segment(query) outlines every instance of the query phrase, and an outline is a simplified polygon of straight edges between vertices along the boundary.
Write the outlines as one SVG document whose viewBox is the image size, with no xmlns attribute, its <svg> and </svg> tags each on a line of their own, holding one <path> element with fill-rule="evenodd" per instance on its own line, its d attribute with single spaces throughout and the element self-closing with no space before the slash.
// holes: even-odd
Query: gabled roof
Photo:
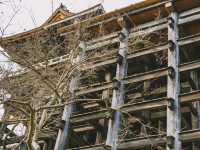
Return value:
<svg viewBox="0 0 200 150">
<path fill-rule="evenodd" d="M 43 25 L 45 25 L 53 23 L 64 19 L 74 14 L 75 13 L 70 12 L 67 8 L 68 7 L 66 7 L 62 4 L 61 3 L 60 7 L 58 7 L 48 19 Z"/>
</svg>

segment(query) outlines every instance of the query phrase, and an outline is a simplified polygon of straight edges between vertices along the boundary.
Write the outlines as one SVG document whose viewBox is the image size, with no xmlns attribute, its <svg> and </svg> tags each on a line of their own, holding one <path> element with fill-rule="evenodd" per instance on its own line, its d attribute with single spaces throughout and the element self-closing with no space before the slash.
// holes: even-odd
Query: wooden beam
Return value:
<svg viewBox="0 0 200 150">
<path fill-rule="evenodd" d="M 153 21 L 143 24 L 139 25 L 133 29 L 131 33 L 130 34 L 129 38 L 133 38 L 134 37 L 145 33 L 145 34 L 157 31 L 164 29 L 167 29 L 167 20 L 166 18 L 155 21 Z M 179 15 L 181 16 L 180 20 L 178 24 L 181 25 L 190 22 L 200 19 L 200 9 L 199 7 L 188 11 L 183 12 Z M 107 45 L 107 43 L 112 42 L 110 43 L 119 42 L 117 39 L 117 33 L 115 33 L 101 38 L 97 38 L 99 39 L 94 41 L 98 42 L 96 41 L 100 41 L 103 43 L 97 43 L 94 45 L 95 44 L 91 41 L 92 42 L 88 42 L 88 44 L 92 43 L 92 46 L 88 46 L 87 50 L 90 50 Z M 138 32 L 137 30 L 139 29 L 143 31 L 144 32 Z M 105 42 L 108 41 L 110 42 Z M 109 39 L 110 37 L 110 41 Z M 107 41 L 104 41 L 105 40 Z"/>
<path fill-rule="evenodd" d="M 119 150 L 127 149 L 131 149 L 144 148 L 148 146 L 153 146 L 162 145 L 166 144 L 167 140 L 167 138 L 165 134 L 160 134 L 162 135 L 151 135 L 147 137 L 143 137 L 139 138 L 131 139 L 123 141 L 118 147 Z M 191 130 L 183 132 L 180 133 L 180 138 L 183 143 L 185 142 L 198 141 L 200 140 L 200 131 L 199 129 L 197 130 Z"/>
<path fill-rule="evenodd" d="M 144 148 L 150 146 L 162 145 L 166 143 L 166 135 L 158 135 L 152 136 L 154 135 L 148 135 L 150 136 L 137 138 L 132 139 L 128 139 L 124 141 L 120 144 L 119 144 L 118 148 L 119 150 L 130 149 Z"/>
<path fill-rule="evenodd" d="M 152 48 L 142 49 L 133 53 L 129 54 L 128 54 L 127 58 L 128 60 L 142 56 L 154 53 L 165 50 L 167 49 L 167 45 L 165 43 L 164 45 L 156 46 L 158 47 Z M 197 42 L 199 42 L 200 40 L 200 35 L 198 34 L 196 35 L 194 35 L 180 39 L 179 38 L 178 44 L 181 46 L 183 46 Z M 109 65 L 117 63 L 116 62 L 116 58 L 117 57 L 113 58 L 100 62 L 99 61 L 98 59 L 98 63 L 93 62 L 95 63 L 94 64 L 83 69 L 86 69 L 84 70 L 91 69 L 97 67 Z"/>
<path fill-rule="evenodd" d="M 180 25 L 191 22 L 195 21 L 200 19 L 200 7 L 198 7 L 193 9 L 192 9 L 184 12 L 180 14 L 179 19 L 179 25 Z"/>
<path fill-rule="evenodd" d="M 107 118 L 109 117 L 109 113 L 107 109 L 102 109 L 98 111 L 94 111 L 92 112 L 86 113 L 75 115 L 72 116 L 71 119 L 70 119 L 73 124 L 78 124 L 82 122 L 85 122 L 94 120 L 103 118 Z"/>
<path fill-rule="evenodd" d="M 179 46 L 189 45 L 190 44 L 195 43 L 200 41 L 200 34 L 196 34 L 194 35 L 189 36 L 179 39 L 179 40 L 178 42 Z"/>
<path fill-rule="evenodd" d="M 180 135 L 181 135 L 180 138 L 183 142 L 187 142 L 198 141 L 200 140 L 200 129 L 196 129 L 194 130 L 190 130 L 181 132 Z"/>
<path fill-rule="evenodd" d="M 129 76 L 124 79 L 125 83 L 125 84 L 129 84 L 133 83 L 140 82 L 147 80 L 149 80 L 166 76 L 168 73 L 168 69 L 170 68 L 161 68 L 163 69 L 159 69 L 143 73 L 136 74 Z M 79 95 L 83 95 L 89 93 L 100 91 L 111 88 L 113 88 L 114 84 L 113 82 L 107 82 L 103 83 L 99 83 L 94 85 L 91 85 L 86 87 L 82 87 L 78 89 L 77 90 L 75 94 L 78 96 Z M 181 63 L 179 71 L 182 72 L 189 71 L 193 70 L 198 69 L 200 68 L 200 62 L 199 60 L 191 62 L 182 64 Z"/>
<path fill-rule="evenodd" d="M 168 99 L 167 97 L 163 97 L 163 98 L 156 99 L 148 101 L 135 103 L 131 104 L 125 104 L 122 106 L 120 108 L 121 111 L 127 113 L 139 112 L 145 110 L 150 110 L 154 109 L 167 107 L 168 103 Z M 106 118 L 109 116 L 109 112 L 108 109 L 103 109 L 103 110 L 86 113 L 81 114 L 77 115 L 73 115 L 71 118 L 71 122 L 74 124 L 78 124 L 92 120 L 100 119 L 102 118 Z M 179 96 L 181 103 L 181 104 L 192 103 L 190 102 L 200 101 L 200 91 L 194 91 L 188 93 L 182 94 Z"/>
<path fill-rule="evenodd" d="M 183 46 L 189 44 L 195 43 L 200 41 L 200 36 L 198 33 L 197 35 L 193 35 L 185 38 L 179 39 L 179 41 L 178 42 L 180 46 Z M 135 58 L 144 55 L 153 53 L 164 50 L 166 49 L 162 49 L 162 45 L 161 47 L 157 47 L 154 51 L 153 48 L 149 50 L 149 49 L 143 51 L 137 52 L 136 51 L 136 56 L 134 56 L 134 53 L 127 57 L 129 59 Z M 114 58 L 98 63 L 94 63 L 94 65 L 84 68 L 85 70 L 87 69 L 91 69 L 97 67 L 108 65 L 116 63 L 116 58 Z M 63 56 L 49 60 L 49 65 L 54 65 L 65 62 L 69 60 L 68 55 L 64 56 Z M 23 69 L 16 72 L 14 73 L 16 74 L 9 76 L 11 77 L 21 75 L 30 71 L 29 69 L 25 68 L 23 68 Z M 108 44 L 111 44 L 113 42 L 118 42 L 118 39 L 113 39 L 112 38 L 111 43 L 109 43 L 107 40 L 102 46 L 99 42 L 98 45 L 100 47 Z M 39 63 L 38 66 L 38 68 L 42 68 L 44 66 L 43 63 Z M 118 35 L 116 34 L 116 32 L 114 36 Z M 150 30 L 149 27 L 148 30 Z M 146 32 L 145 29 L 144 32 Z M 134 33 L 133 36 L 135 36 Z M 99 41 L 101 41 L 100 38 Z M 95 47 L 94 44 L 93 47 Z M 91 50 L 93 49 L 92 47 Z M 105 39 L 107 39 L 106 37 Z M 166 47 L 166 45 L 164 46 Z M 166 27 L 166 24 L 165 25 Z"/>
<path fill-rule="evenodd" d="M 167 50 L 168 46 L 167 44 L 162 44 L 164 45 L 160 45 L 152 48 L 147 48 L 136 51 L 133 52 L 128 54 L 127 57 L 128 61 L 129 60 L 142 56 L 146 55 L 151 54 L 162 51 Z M 85 70 L 94 68 L 98 67 L 103 66 L 114 64 L 116 63 L 117 59 L 115 56 L 114 58 L 113 58 L 99 62 L 99 59 L 97 63 L 94 62 L 93 65 L 88 66 L 85 68 L 83 69 Z"/>
<path fill-rule="evenodd" d="M 105 144 L 96 144 L 98 145 L 94 145 L 82 147 L 75 148 L 69 149 L 66 150 L 109 150 L 108 146 L 107 148 Z"/>
<path fill-rule="evenodd" d="M 162 145 L 166 144 L 167 141 L 166 134 L 160 134 L 158 135 L 150 135 L 146 137 L 142 137 L 130 139 L 126 139 L 126 140 L 120 142 L 118 146 L 118 148 L 119 150 L 130 149 L 144 148 L 148 146 L 153 146 Z M 200 141 L 200 130 L 198 129 L 196 130 L 191 130 L 185 131 L 180 133 L 180 138 L 183 143 L 194 141 Z M 104 146 L 106 145 L 103 144 L 99 145 L 94 145 L 90 146 L 82 147 L 71 149 L 69 150 L 79 150 L 77 149 L 86 150 L 109 150 Z"/>
</svg>

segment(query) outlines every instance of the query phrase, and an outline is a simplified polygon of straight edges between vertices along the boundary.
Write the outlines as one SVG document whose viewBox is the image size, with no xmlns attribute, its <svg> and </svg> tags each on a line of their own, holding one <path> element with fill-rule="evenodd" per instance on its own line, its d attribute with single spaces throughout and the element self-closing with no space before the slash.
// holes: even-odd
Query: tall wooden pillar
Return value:
<svg viewBox="0 0 200 150">
<path fill-rule="evenodd" d="M 193 112 L 192 110 L 191 115 L 191 121 L 192 129 L 196 129 L 200 127 L 200 122 L 199 124 L 200 118 L 200 103 L 198 102 L 193 102 L 192 105 Z M 198 71 L 191 71 L 190 73 L 190 77 L 194 85 L 194 87 L 191 87 L 191 91 L 195 90 L 199 90 L 199 80 Z M 192 150 L 199 150 L 200 146 L 199 147 L 198 142 L 192 142 Z"/>
<path fill-rule="evenodd" d="M 114 82 L 116 83 L 115 86 L 113 90 L 113 95 L 112 100 L 111 109 L 114 113 L 112 118 L 109 121 L 107 137 L 106 144 L 107 145 L 111 146 L 111 148 L 112 150 L 116 150 L 117 148 L 118 137 L 120 126 L 120 119 L 121 114 L 119 110 L 118 110 L 123 103 L 124 103 L 125 95 L 125 90 L 124 83 L 123 79 L 127 76 L 127 59 L 128 39 L 129 33 L 127 29 L 124 25 L 121 32 L 119 35 L 120 43 L 120 47 L 118 53 L 117 65 L 116 74 L 116 78 Z M 126 24 L 124 18 L 121 18 L 117 21 L 121 21 L 123 23 L 121 24 Z"/>
<path fill-rule="evenodd" d="M 167 85 L 167 95 L 169 99 L 169 104 L 167 107 L 167 140 L 166 149 L 169 150 L 182 150 L 181 146 L 180 135 L 179 135 L 181 128 L 181 121 L 180 102 L 179 97 L 180 91 L 180 87 L 179 66 L 179 49 L 178 42 L 177 42 L 179 37 L 178 34 L 178 15 L 175 11 L 174 13 L 173 3 L 171 1 L 168 5 L 167 3 L 168 6 L 172 7 L 171 14 L 170 12 L 168 23 L 168 40 L 169 44 L 168 53 L 168 64 L 169 70 L 168 68 Z"/>
<path fill-rule="evenodd" d="M 110 89 L 105 89 L 107 90 L 103 90 L 102 95 L 102 99 L 105 103 L 107 109 L 109 107 L 110 91 Z M 97 131 L 96 141 L 95 144 L 99 144 L 103 142 L 103 137 L 105 137 L 105 130 L 103 129 L 104 130 Z M 106 72 L 105 75 L 105 80 L 106 82 L 110 82 L 111 80 L 111 74 L 110 72 Z M 102 126 L 105 126 L 105 119 L 100 119 L 98 123 Z"/>
<path fill-rule="evenodd" d="M 71 128 L 70 118 L 74 111 L 75 111 L 76 105 L 75 103 L 71 103 L 71 104 L 65 106 L 64 109 L 62 117 L 62 121 L 64 125 L 63 128 L 59 129 L 54 150 L 65 150 L 68 144 L 69 138 L 69 136 Z M 75 91 L 77 88 L 79 84 L 80 73 L 77 69 L 73 74 L 70 84 L 69 90 L 72 96 L 72 100 L 75 99 Z M 82 42 L 81 41 L 79 46 L 81 50 L 81 52 L 77 57 L 75 60 L 71 60 L 74 61 L 71 63 L 79 64 L 77 63 L 81 63 L 81 62 L 85 56 L 85 44 Z"/>
<path fill-rule="evenodd" d="M 144 81 L 143 88 L 144 92 L 143 90 L 144 95 L 143 93 L 144 97 L 144 101 L 147 101 L 146 97 L 149 95 L 150 89 L 150 81 L 148 80 L 146 81 Z M 145 110 L 140 113 L 142 113 L 142 117 L 144 120 L 145 124 L 149 125 L 150 127 L 150 112 L 149 110 Z M 141 135 L 143 136 L 149 133 L 146 132 L 148 132 L 145 126 L 141 126 Z M 149 71 L 149 68 L 147 64 L 145 67 L 145 72 Z M 146 150 L 151 150 L 151 146 L 150 146 L 146 148 L 144 149 Z"/>
</svg>

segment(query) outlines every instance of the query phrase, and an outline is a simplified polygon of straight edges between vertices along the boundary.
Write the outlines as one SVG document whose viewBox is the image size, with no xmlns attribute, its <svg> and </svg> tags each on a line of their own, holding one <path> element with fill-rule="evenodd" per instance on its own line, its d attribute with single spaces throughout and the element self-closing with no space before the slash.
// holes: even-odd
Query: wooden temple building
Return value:
<svg viewBox="0 0 200 150">
<path fill-rule="evenodd" d="M 144 0 L 144 1 L 107 13 L 103 9 L 102 5 L 98 5 L 78 13 L 69 12 L 62 4 L 44 24 L 39 27 L 29 31 L 1 39 L 0 44 L 12 58 L 16 58 L 16 55 L 20 55 L 29 62 L 17 59 L 17 62 L 21 65 L 23 69 L 15 73 L 15 76 L 24 76 L 30 72 L 32 68 L 28 67 L 26 63 L 32 63 L 35 70 L 39 70 L 46 67 L 44 61 L 33 54 L 38 52 L 29 47 L 31 41 L 38 41 L 40 49 L 48 50 L 58 43 L 63 43 L 59 47 L 53 48 L 54 52 L 49 55 L 47 66 L 58 67 L 57 71 L 62 70 L 62 64 L 66 63 L 70 58 L 70 47 L 67 43 L 69 38 L 74 37 L 73 32 L 80 26 L 80 22 L 84 23 L 88 21 L 86 29 L 80 31 L 79 35 L 87 33 L 87 35 L 78 39 L 80 52 L 72 61 L 85 62 L 85 67 L 77 71 L 70 79 L 71 83 L 69 87 L 71 92 L 71 99 L 78 99 L 78 103 L 70 103 L 64 106 L 54 118 L 60 120 L 58 129 L 45 134 L 37 139 L 42 141 L 40 144 L 43 150 L 138 150 L 200 150 L 200 36 L 200 0 Z M 10 145 L 14 143 L 8 137 L 6 144 Z M 41 37 L 46 38 L 48 33 L 48 40 L 43 41 Z M 3 140 L 1 140 L 0 146 L 2 146 Z M 21 149 L 27 149 L 23 145 Z"/>
</svg>

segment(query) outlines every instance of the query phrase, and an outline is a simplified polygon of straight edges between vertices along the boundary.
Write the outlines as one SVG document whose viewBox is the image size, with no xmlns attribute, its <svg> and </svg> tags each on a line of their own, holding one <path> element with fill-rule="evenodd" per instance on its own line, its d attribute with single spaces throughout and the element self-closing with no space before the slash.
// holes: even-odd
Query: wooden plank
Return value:
<svg viewBox="0 0 200 150">
<path fill-rule="evenodd" d="M 131 149 L 144 148 L 148 146 L 159 145 L 164 145 L 167 141 L 166 135 L 164 134 L 160 134 L 162 135 L 155 135 L 151 136 L 151 135 L 146 137 L 140 138 L 131 139 L 123 141 L 118 147 L 119 150 L 127 149 Z M 199 129 L 197 130 L 191 130 L 183 132 L 180 133 L 180 137 L 181 141 L 185 142 L 198 141 L 200 140 L 200 131 Z"/>
<path fill-rule="evenodd" d="M 148 135 L 150 136 L 137 138 L 126 140 L 119 144 L 118 149 L 121 150 L 128 149 L 132 149 L 143 148 L 149 146 L 164 144 L 166 143 L 166 136 L 164 135 L 158 135 L 152 136 L 154 135 Z"/>
<path fill-rule="evenodd" d="M 168 103 L 167 102 L 167 97 L 163 97 L 163 98 L 156 99 L 148 101 L 135 103 L 129 104 L 124 104 L 124 105 L 120 107 L 121 111 L 127 113 L 137 112 L 145 110 L 149 110 L 154 109 L 166 107 Z M 106 118 L 109 114 L 108 110 L 107 109 L 103 109 L 103 110 L 86 113 L 81 114 L 77 115 L 73 115 L 71 118 L 71 122 L 75 124 L 83 122 L 87 122 L 88 121 L 97 119 Z M 182 94 L 179 96 L 181 101 L 181 104 L 189 103 L 197 101 L 200 101 L 200 90 L 191 92 L 183 94 Z"/>
<path fill-rule="evenodd" d="M 98 145 L 94 145 L 82 147 L 67 149 L 68 150 L 108 150 L 110 149 L 103 144 L 96 144 Z"/>
<path fill-rule="evenodd" d="M 164 69 L 159 69 L 151 71 L 145 73 L 141 73 L 129 76 L 128 77 L 124 79 L 126 84 L 136 83 L 137 82 L 141 82 L 147 80 L 149 80 L 161 77 L 166 76 L 168 72 L 168 68 L 162 68 Z"/>
<path fill-rule="evenodd" d="M 198 7 L 193 9 L 192 9 L 184 12 L 180 14 L 179 19 L 179 25 L 180 25 L 194 21 L 195 21 L 200 19 L 200 7 Z"/>
<path fill-rule="evenodd" d="M 128 54 L 127 59 L 131 59 L 136 58 L 141 56 L 146 55 L 153 53 L 154 53 L 165 50 L 166 48 L 167 50 L 167 45 L 163 45 L 155 47 L 155 49 L 153 48 L 148 49 L 144 49 L 139 51 L 133 52 L 135 53 Z M 200 40 L 200 35 L 198 34 L 196 35 L 191 36 L 184 38 L 180 39 L 178 42 L 179 45 L 182 46 L 190 44 L 197 42 L 199 42 Z M 116 58 L 112 58 L 107 60 L 106 60 L 102 62 L 96 63 L 94 61 L 94 65 L 89 66 L 85 68 L 85 70 L 90 69 L 97 67 L 108 65 L 115 64 L 116 62 Z"/>
<path fill-rule="evenodd" d="M 75 94 L 76 94 L 76 96 L 82 95 L 85 94 L 94 92 L 99 91 L 100 91 L 111 88 L 113 87 L 113 83 L 111 82 L 106 82 L 108 83 L 103 83 L 96 85 L 92 85 L 88 87 L 83 87 L 78 89 Z"/>
<path fill-rule="evenodd" d="M 159 46 L 154 49 L 147 49 L 139 51 L 136 51 L 136 53 L 132 53 L 127 56 L 127 59 L 131 59 L 145 55 L 161 51 L 166 49 L 167 45 L 161 46 Z M 193 35 L 185 38 L 179 39 L 178 43 L 179 43 L 180 46 L 182 46 L 194 43 L 200 41 L 200 36 L 198 33 L 197 35 Z M 84 70 L 91 69 L 97 67 L 108 65 L 116 63 L 116 58 L 113 58 L 99 63 L 95 63 L 95 64 L 88 67 L 84 68 Z M 49 62 L 53 62 L 49 64 L 51 65 L 55 65 L 64 62 L 68 61 L 68 55 L 64 56 L 62 56 L 54 59 L 60 59 L 57 61 L 49 60 Z M 15 76 L 21 75 L 30 71 L 29 69 L 25 68 L 23 68 L 23 69 L 16 72 L 12 75 L 10 75 L 10 77 Z M 44 63 L 41 63 L 37 65 L 41 67 L 43 66 L 42 64 Z"/>
<path fill-rule="evenodd" d="M 165 50 L 169 47 L 168 46 L 167 44 L 162 44 L 164 45 L 157 46 L 153 48 L 149 48 L 143 49 L 136 51 L 133 52 L 128 54 L 127 57 L 128 60 L 136 58 L 142 56 L 158 52 Z M 94 61 L 94 64 L 86 67 L 86 68 L 83 69 L 85 70 L 90 69 L 98 67 L 103 66 L 114 64 L 116 63 L 117 59 L 116 57 L 100 62 L 96 63 Z"/>
<path fill-rule="evenodd" d="M 195 43 L 200 41 L 200 34 L 196 34 L 196 35 L 189 36 L 181 39 L 180 38 L 178 42 L 179 46 L 182 46 L 190 44 Z"/>
<path fill-rule="evenodd" d="M 133 112 L 139 112 L 145 110 L 150 110 L 159 108 L 163 108 L 167 107 L 168 103 L 168 98 L 166 97 L 161 98 L 152 100 L 146 101 L 130 104 L 126 104 L 124 105 L 120 108 L 122 112 L 132 113 Z M 194 91 L 192 92 L 188 92 L 190 93 L 183 94 L 179 96 L 181 103 L 182 104 L 189 103 L 197 101 L 200 101 L 200 91 Z"/>
<path fill-rule="evenodd" d="M 119 150 L 130 149 L 144 148 L 148 146 L 159 145 L 164 145 L 166 142 L 167 141 L 166 136 L 165 134 L 162 134 L 158 135 L 150 135 L 146 137 L 142 137 L 130 139 L 126 139 L 126 140 L 120 142 L 118 146 L 118 148 Z M 200 141 L 200 130 L 198 129 L 194 130 L 190 130 L 186 131 L 180 133 L 180 138 L 183 143 L 194 141 Z M 70 149 L 66 149 L 69 150 L 80 150 L 78 149 L 87 150 L 107 150 L 107 149 L 104 144 L 100 144 L 102 145 L 95 145 L 83 147 L 76 148 Z"/>
<path fill-rule="evenodd" d="M 200 139 L 200 129 L 196 129 L 194 130 L 190 130 L 181 132 L 180 134 L 181 136 L 180 137 L 182 141 L 186 142 L 199 141 Z"/>
<path fill-rule="evenodd" d="M 166 107 L 167 105 L 167 98 L 165 97 L 163 98 L 158 99 L 147 101 L 141 102 L 130 104 L 126 104 L 124 105 L 120 108 L 122 112 L 129 113 L 135 112 L 139 112 L 145 110 L 150 110 L 158 108 Z"/>
<path fill-rule="evenodd" d="M 153 79 L 165 76 L 168 74 L 168 68 L 161 68 L 163 69 L 159 69 L 151 71 L 144 73 L 135 74 L 127 77 L 124 79 L 125 83 L 125 84 L 129 84 L 133 83 L 140 82 L 147 80 Z M 82 87 L 77 90 L 76 93 L 77 96 L 80 95 L 86 94 L 94 92 L 101 91 L 110 88 L 114 87 L 113 86 L 113 82 L 108 82 L 106 83 L 101 83 L 93 85 L 91 85 L 88 87 Z M 200 62 L 199 60 L 187 63 L 185 63 L 180 65 L 180 72 L 190 71 L 192 70 L 199 69 L 200 67 Z"/>
<path fill-rule="evenodd" d="M 179 14 L 179 22 L 181 19 L 183 19 L 183 18 L 187 18 L 188 16 L 193 16 L 193 15 L 198 14 L 200 13 L 200 7 L 195 8 L 185 11 Z M 180 23 L 180 22 L 179 23 Z"/>
<path fill-rule="evenodd" d="M 197 69 L 199 69 L 200 67 L 200 60 L 195 60 L 197 61 L 193 61 L 188 63 L 181 64 L 180 67 L 179 71 L 182 72 L 191 71 Z"/>
<path fill-rule="evenodd" d="M 73 124 L 84 122 L 91 121 L 97 119 L 105 118 L 109 116 L 109 113 L 107 109 L 102 109 L 98 111 L 94 111 L 92 112 L 86 113 L 75 115 L 72 116 L 70 120 Z"/>
</svg>

